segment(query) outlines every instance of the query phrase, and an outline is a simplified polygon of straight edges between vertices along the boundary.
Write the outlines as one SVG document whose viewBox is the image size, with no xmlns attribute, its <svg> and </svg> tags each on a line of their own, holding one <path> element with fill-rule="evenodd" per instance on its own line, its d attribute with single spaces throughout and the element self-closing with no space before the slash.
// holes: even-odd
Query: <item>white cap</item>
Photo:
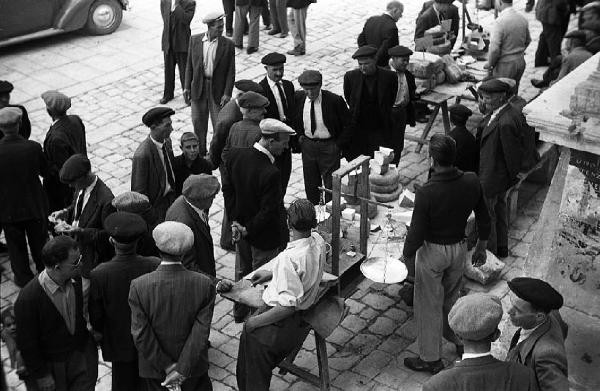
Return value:
<svg viewBox="0 0 600 391">
<path fill-rule="evenodd" d="M 159 250 L 164 253 L 172 255 L 182 255 L 192 248 L 194 241 L 194 235 L 191 229 L 186 225 L 182 223 L 173 221 L 166 221 L 156 226 L 152 232 L 152 236 Z"/>
</svg>

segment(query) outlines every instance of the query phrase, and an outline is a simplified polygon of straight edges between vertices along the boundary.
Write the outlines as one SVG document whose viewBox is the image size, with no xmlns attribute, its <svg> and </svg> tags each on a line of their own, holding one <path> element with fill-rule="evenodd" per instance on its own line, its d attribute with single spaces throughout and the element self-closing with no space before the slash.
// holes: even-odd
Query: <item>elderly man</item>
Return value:
<svg viewBox="0 0 600 391">
<path fill-rule="evenodd" d="M 357 38 L 357 43 L 359 47 L 370 45 L 376 48 L 374 55 L 375 63 L 378 66 L 387 68 L 389 59 L 388 49 L 399 44 L 397 23 L 402 16 L 404 9 L 403 3 L 396 1 L 390 1 L 387 5 L 386 10 L 382 15 L 372 16 L 366 21 L 362 31 Z"/>
<path fill-rule="evenodd" d="M 21 120 L 18 133 L 25 139 L 29 139 L 31 132 L 31 126 L 27 111 L 24 106 L 20 105 L 10 104 L 10 95 L 14 88 L 13 84 L 8 81 L 4 80 L 0 80 L 0 109 L 7 107 L 15 107 L 20 109 L 22 113 Z M 0 140 L 3 136 L 3 134 L 0 130 Z"/>
<path fill-rule="evenodd" d="M 137 252 L 140 256 L 158 256 L 159 254 L 158 250 L 151 235 L 151 230 L 158 224 L 156 214 L 149 201 L 148 197 L 140 193 L 128 191 L 116 196 L 111 203 L 117 212 L 127 212 L 136 214 L 142 217 L 146 223 L 147 227 L 147 232 L 145 233 L 138 239 Z"/>
<path fill-rule="evenodd" d="M 211 175 L 213 167 L 211 161 L 199 154 L 199 143 L 198 138 L 194 132 L 186 132 L 181 135 L 180 144 L 182 154 L 174 157 L 173 167 L 175 178 L 175 186 L 176 194 L 180 195 L 184 181 L 191 175 L 206 174 Z"/>
<path fill-rule="evenodd" d="M 15 313 L 17 329 L 17 345 L 22 355 L 25 366 L 37 384 L 39 390 L 54 390 L 91 391 L 95 389 L 98 371 L 98 362 L 97 349 L 86 327 L 85 313 L 83 303 L 82 283 L 79 275 L 82 256 L 77 242 L 68 236 L 62 235 L 51 239 L 43 246 L 42 257 L 45 268 L 38 276 L 30 281 L 20 292 L 15 304 Z"/>
<path fill-rule="evenodd" d="M 208 373 L 208 340 L 215 299 L 215 288 L 211 278 L 203 274 L 187 270 L 181 263 L 182 257 L 194 246 L 194 235 L 191 229 L 183 223 L 168 221 L 157 225 L 152 234 L 160 251 L 161 263 L 155 271 L 137 278 L 132 281 L 129 293 L 129 303 L 132 315 L 131 328 L 134 344 L 138 350 L 139 374 L 145 381 L 148 390 L 164 390 L 163 386 L 168 387 L 180 386 L 182 391 L 213 390 Z"/>
<path fill-rule="evenodd" d="M 511 307 L 508 312 L 511 323 L 519 328 L 511 340 L 509 351 L 506 360 L 523 364 L 534 371 L 539 391 L 556 391 L 569 389 L 568 372 L 568 364 L 564 342 L 567 336 L 567 326 L 563 321 L 558 311 L 563 305 L 563 296 L 546 282 L 535 278 L 517 277 L 508 282 L 510 293 Z"/>
<path fill-rule="evenodd" d="M 476 139 L 472 133 L 466 128 L 466 124 L 469 118 L 473 113 L 470 109 L 463 105 L 459 104 L 455 104 L 448 107 L 450 123 L 454 126 L 449 135 L 456 141 L 456 157 L 454 165 L 461 171 L 468 171 L 477 173 L 479 164 L 479 147 Z"/>
<path fill-rule="evenodd" d="M 200 150 L 200 156 L 204 157 L 207 152 L 207 143 L 208 121 L 210 115 L 213 132 L 216 126 L 217 118 L 220 109 L 231 99 L 235 76 L 235 54 L 233 42 L 227 38 L 223 37 L 223 14 L 219 12 L 212 12 L 203 17 L 203 23 L 207 24 L 208 32 L 195 35 L 191 37 L 186 68 L 184 96 L 187 100 L 191 100 L 191 114 L 194 131 L 198 137 Z"/>
<path fill-rule="evenodd" d="M 499 361 L 491 355 L 491 343 L 497 340 L 500 335 L 498 327 L 503 315 L 502 305 L 498 297 L 481 293 L 474 293 L 458 299 L 448 315 L 448 321 L 450 326 L 455 333 L 464 343 L 464 353 L 461 361 L 455 363 L 453 367 L 438 374 L 427 380 L 423 386 L 423 391 L 475 391 L 486 390 L 509 391 L 533 391 L 538 389 L 533 371 L 517 363 Z"/>
<path fill-rule="evenodd" d="M 0 226 L 4 229 L 10 261 L 15 283 L 18 287 L 22 287 L 34 277 L 29 265 L 28 245 L 38 272 L 44 269 L 41 255 L 43 246 L 47 238 L 48 201 L 39 178 L 48 174 L 48 165 L 40 145 L 36 142 L 24 139 L 19 133 L 21 120 L 23 111 L 16 107 L 5 107 L 0 110 L 0 131 L 4 136 L 0 141 L 0 201 Z"/>
<path fill-rule="evenodd" d="M 315 207 L 310 201 L 301 199 L 293 202 L 287 210 L 288 224 L 291 231 L 291 240 L 286 249 L 271 261 L 246 277 L 254 284 L 268 284 L 262 296 L 265 306 L 245 322 L 240 341 L 236 371 L 237 384 L 240 391 L 268 391 L 273 369 L 295 348 L 302 342 L 308 331 L 308 325 L 302 319 L 301 312 L 309 308 L 315 303 L 326 260 L 325 240 L 317 233 L 311 231 L 317 224 Z M 218 292 L 225 292 L 231 289 L 233 283 L 224 279 L 217 286 Z"/>
<path fill-rule="evenodd" d="M 125 391 L 138 390 L 142 388 L 142 381 L 138 373 L 138 364 L 137 353 L 131 334 L 131 311 L 128 304 L 128 298 L 131 281 L 140 276 L 155 270 L 161 261 L 156 257 L 144 257 L 137 254 L 136 249 L 139 239 L 147 233 L 147 223 L 138 215 L 127 212 L 115 212 L 106 217 L 104 224 L 105 231 L 110 235 L 110 241 L 115 251 L 115 256 L 108 262 L 98 265 L 91 273 L 89 309 L 90 322 L 94 330 L 101 335 L 101 344 L 103 360 L 112 363 L 112 391 Z"/>
<path fill-rule="evenodd" d="M 213 244 L 207 212 L 220 188 L 220 185 L 217 178 L 211 175 L 203 174 L 189 176 L 184 182 L 182 195 L 176 199 L 167 212 L 166 221 L 176 221 L 185 224 L 192 229 L 194 236 L 194 246 L 182 256 L 182 264 L 189 270 L 201 272 L 214 278 L 216 277 L 216 271 Z"/>
<path fill-rule="evenodd" d="M 304 185 L 307 199 L 315 205 L 319 204 L 321 196 L 318 187 L 323 186 L 331 190 L 332 182 L 332 173 L 340 167 L 341 151 L 349 147 L 348 118 L 348 110 L 346 103 L 342 97 L 322 88 L 322 74 L 315 70 L 306 70 L 299 76 L 298 81 L 302 89 L 294 94 L 297 105 L 294 124 L 302 154 Z M 323 201 L 328 202 L 332 196 L 327 192 Z"/>
<path fill-rule="evenodd" d="M 550 65 L 548 64 L 561 53 L 561 44 L 563 37 L 567 30 L 570 17 L 570 9 L 569 0 L 538 0 L 535 12 L 537 20 L 541 22 L 542 26 L 542 31 L 539 37 L 537 49 L 535 55 L 535 67 Z"/>
<path fill-rule="evenodd" d="M 419 356 L 404 358 L 404 366 L 416 371 L 425 371 L 435 374 L 444 368 L 441 358 L 442 337 L 455 344 L 459 355 L 462 353 L 462 343 L 448 325 L 448 312 L 458 298 L 465 266 L 467 247 L 464 234 L 468 217 L 474 210 L 479 236 L 471 261 L 475 266 L 483 264 L 486 258 L 485 249 L 490 230 L 490 222 L 481 185 L 475 173 L 463 172 L 453 166 L 456 153 L 455 141 L 449 136 L 436 134 L 431 137 L 429 148 L 430 156 L 433 161 L 433 171 L 427 183 L 416 191 L 414 210 L 403 250 L 404 263 L 411 263 L 416 254 L 415 268 L 414 305 L 417 333 Z"/>
<path fill-rule="evenodd" d="M 50 167 L 50 173 L 44 180 L 44 187 L 49 199 L 50 210 L 57 210 L 65 207 L 70 204 L 73 196 L 72 190 L 60 181 L 59 173 L 66 160 L 74 154 L 80 154 L 87 155 L 85 127 L 81 119 L 76 115 L 66 115 L 67 110 L 71 107 L 71 99 L 58 91 L 46 91 L 41 96 L 45 103 L 47 111 L 53 122 L 46 135 L 43 145 L 44 151 Z"/>
</svg>

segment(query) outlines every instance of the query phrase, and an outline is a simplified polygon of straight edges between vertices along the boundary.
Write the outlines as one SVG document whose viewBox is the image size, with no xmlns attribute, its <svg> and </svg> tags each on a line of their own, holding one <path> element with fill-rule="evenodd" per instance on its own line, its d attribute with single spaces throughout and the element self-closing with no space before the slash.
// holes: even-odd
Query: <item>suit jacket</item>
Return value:
<svg viewBox="0 0 600 391">
<path fill-rule="evenodd" d="M 48 165 L 39 143 L 27 140 L 19 135 L 10 135 L 0 139 L 0 223 L 11 223 L 30 220 L 45 220 L 48 215 L 48 200 L 40 182 L 39 176 L 48 176 Z"/>
<path fill-rule="evenodd" d="M 224 95 L 231 97 L 235 78 L 235 54 L 233 42 L 227 38 L 220 36 L 218 40 L 213 66 L 212 83 L 212 92 L 214 101 L 219 103 Z M 202 92 L 204 80 L 203 38 L 206 33 L 201 33 L 191 37 L 188 52 L 187 62 L 185 74 L 184 90 L 191 90 L 191 100 L 199 100 Z"/>
<path fill-rule="evenodd" d="M 423 384 L 423 391 L 482 391 L 486 390 L 503 391 L 537 391 L 537 385 L 533 371 L 520 364 L 500 361 L 490 355 L 482 357 L 465 359 L 455 363 L 453 367 L 443 371 L 435 375 Z"/>
<path fill-rule="evenodd" d="M 569 0 L 538 0 L 535 11 L 536 17 L 540 22 L 547 24 L 561 26 L 568 22 L 569 18 L 570 10 Z"/>
<path fill-rule="evenodd" d="M 191 33 L 190 25 L 195 13 L 196 5 L 195 1 L 191 0 L 181 0 L 171 13 L 171 0 L 161 0 L 160 6 L 163 23 L 162 41 L 161 42 L 162 51 L 166 52 L 170 51 L 177 52 L 187 52 L 189 44 Z"/>
<path fill-rule="evenodd" d="M 26 108 L 21 105 L 17 105 L 9 104 L 5 107 L 16 107 L 21 109 L 22 113 L 21 122 L 19 128 L 19 134 L 25 139 L 29 139 L 31 132 L 31 125 Z M 0 131 L 0 141 L 4 137 L 4 133 Z"/>
<path fill-rule="evenodd" d="M 210 231 L 210 226 L 202 220 L 198 214 L 188 203 L 183 195 L 177 198 L 169 208 L 166 215 L 166 221 L 176 221 L 187 225 L 194 232 L 194 246 L 182 257 L 182 264 L 189 270 L 200 272 L 212 277 L 216 277 L 216 271 L 212 237 Z"/>
<path fill-rule="evenodd" d="M 192 162 L 191 167 L 187 165 L 183 152 L 181 155 L 175 157 L 173 161 L 173 169 L 175 177 L 175 191 L 177 195 L 181 194 L 184 181 L 191 175 L 197 175 L 202 173 L 210 175 L 212 174 L 212 163 L 203 157 L 199 156 Z"/>
<path fill-rule="evenodd" d="M 138 147 L 133 156 L 131 182 L 131 190 L 148 196 L 150 203 L 154 206 L 163 197 L 166 186 L 166 182 L 165 167 L 160 158 L 158 151 L 149 135 Z M 171 146 L 171 142 L 169 138 L 165 141 L 171 162 L 175 162 Z"/>
<path fill-rule="evenodd" d="M 416 126 L 416 114 L 415 110 L 414 103 L 417 99 L 416 94 L 416 83 L 414 75 L 409 71 L 407 70 L 404 72 L 409 92 L 409 101 L 406 107 L 406 123 L 412 127 Z"/>
<path fill-rule="evenodd" d="M 465 126 L 457 126 L 448 134 L 456 141 L 456 157 L 454 165 L 461 170 L 467 172 L 471 172 L 478 173 L 479 157 L 479 147 L 475 138 Z"/>
<path fill-rule="evenodd" d="M 567 333 L 567 327 L 557 311 L 553 311 L 549 315 L 545 322 L 533 331 L 531 335 L 509 350 L 506 361 L 518 362 L 532 369 L 535 373 L 539 389 L 546 391 L 560 391 L 569 389 L 568 374 L 568 365 L 564 343 Z"/>
<path fill-rule="evenodd" d="M 136 360 L 137 354 L 131 334 L 131 311 L 128 304 L 128 298 L 131 281 L 142 275 L 154 271 L 160 263 L 160 259 L 153 257 L 143 257 L 136 254 L 129 255 L 117 255 L 108 262 L 99 265 L 90 272 L 90 285 L 89 308 L 90 322 L 94 329 L 103 335 L 101 346 L 104 360 L 114 362 L 132 362 Z"/>
<path fill-rule="evenodd" d="M 129 293 L 129 304 L 132 314 L 131 333 L 138 352 L 140 376 L 144 378 L 164 379 L 166 368 L 176 362 L 176 371 L 186 377 L 197 377 L 205 375 L 208 370 L 208 340 L 216 293 L 214 284 L 210 278 L 203 274 L 189 271 L 181 264 L 159 265 L 155 271 L 144 275 L 132 281 Z"/>
<path fill-rule="evenodd" d="M 384 67 L 388 67 L 388 63 L 390 58 L 388 54 L 388 49 L 395 46 L 399 45 L 398 30 L 396 23 L 390 15 L 386 14 L 376 16 L 372 16 L 366 21 L 362 31 L 357 38 L 357 43 L 359 47 L 367 45 L 371 45 L 379 49 L 375 57 L 378 66 Z"/>
<path fill-rule="evenodd" d="M 261 130 L 258 122 L 246 119 L 242 119 L 241 121 L 237 122 L 231 126 L 225 145 L 223 149 L 221 159 L 226 164 L 231 149 L 236 148 L 248 148 L 253 146 L 261 137 Z"/>
<path fill-rule="evenodd" d="M 243 117 L 236 99 L 231 99 L 220 111 L 218 115 L 217 122 L 210 145 L 209 152 L 210 158 L 215 168 L 222 164 L 221 156 L 231 127 L 234 123 L 241 121 Z"/>
<path fill-rule="evenodd" d="M 451 20 L 451 30 L 454 35 L 454 39 L 451 41 L 453 46 L 459 33 L 459 20 L 460 20 L 458 8 L 452 4 L 436 4 L 441 15 L 438 15 L 433 7 L 433 5 L 425 9 L 417 18 L 414 39 L 422 38 L 427 30 L 439 25 L 442 20 Z"/>
</svg>

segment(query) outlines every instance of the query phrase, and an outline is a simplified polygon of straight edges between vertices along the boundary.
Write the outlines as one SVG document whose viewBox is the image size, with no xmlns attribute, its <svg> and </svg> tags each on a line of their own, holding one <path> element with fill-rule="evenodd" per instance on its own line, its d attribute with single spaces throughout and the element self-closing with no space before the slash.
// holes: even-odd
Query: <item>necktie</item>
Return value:
<svg viewBox="0 0 600 391">
<path fill-rule="evenodd" d="M 284 111 L 284 115 L 285 115 L 288 109 L 285 94 L 281 85 L 281 82 L 277 82 L 276 84 L 280 97 L 281 101 Z"/>
<path fill-rule="evenodd" d="M 73 222 L 74 221 L 78 221 L 80 218 L 82 212 L 85 190 L 81 190 L 77 200 L 77 204 L 74 218 Z"/>
<path fill-rule="evenodd" d="M 167 178 L 172 190 L 176 189 L 175 188 L 175 181 L 174 181 L 172 168 L 169 157 L 168 150 L 167 152 L 166 144 L 163 144 L 162 149 L 164 158 L 166 174 L 167 174 Z"/>
<path fill-rule="evenodd" d="M 310 117 L 311 123 L 310 127 L 311 131 L 311 134 L 314 135 L 317 126 L 316 125 L 316 118 L 314 106 L 314 101 L 311 101 Z"/>
<path fill-rule="evenodd" d="M 520 327 L 515 333 L 512 339 L 511 340 L 509 347 L 509 350 L 513 349 L 518 343 L 520 338 L 521 332 L 522 329 Z"/>
</svg>

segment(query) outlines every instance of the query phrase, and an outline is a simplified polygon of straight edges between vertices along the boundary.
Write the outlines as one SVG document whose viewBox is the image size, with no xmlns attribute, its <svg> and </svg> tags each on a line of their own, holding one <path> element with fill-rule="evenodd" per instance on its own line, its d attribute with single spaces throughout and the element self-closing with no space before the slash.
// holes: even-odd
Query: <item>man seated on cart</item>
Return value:
<svg viewBox="0 0 600 391">
<path fill-rule="evenodd" d="M 326 256 L 326 243 L 320 235 L 312 230 L 317 224 L 315 206 L 307 199 L 300 199 L 293 202 L 287 210 L 288 225 L 291 230 L 291 240 L 284 251 L 275 258 L 246 277 L 250 279 L 253 285 L 268 283 L 262 295 L 264 306 L 260 308 L 245 322 L 240 341 L 236 371 L 237 383 L 240 391 L 268 391 L 273 369 L 305 339 L 309 326 L 302 318 L 302 312 L 312 306 L 318 298 L 319 286 L 322 279 Z M 234 283 L 226 279 L 217 283 L 217 292 L 221 293 L 230 291 Z"/>
</svg>

